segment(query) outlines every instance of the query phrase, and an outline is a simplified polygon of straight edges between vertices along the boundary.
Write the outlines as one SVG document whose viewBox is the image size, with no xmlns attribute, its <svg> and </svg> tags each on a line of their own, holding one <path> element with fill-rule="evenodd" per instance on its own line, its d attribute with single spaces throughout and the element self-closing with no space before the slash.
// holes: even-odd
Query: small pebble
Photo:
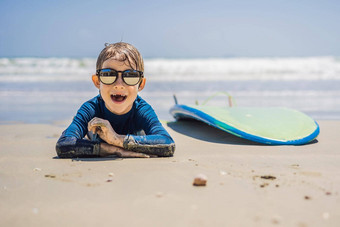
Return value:
<svg viewBox="0 0 340 227">
<path fill-rule="evenodd" d="M 306 200 L 310 200 L 312 198 L 308 196 L 304 196 L 305 201 Z"/>
<path fill-rule="evenodd" d="M 109 173 L 109 175 L 108 173 L 109 177 L 113 177 L 114 175 L 114 173 Z"/>
<path fill-rule="evenodd" d="M 164 193 L 160 192 L 157 192 L 156 195 L 156 197 L 160 198 L 164 196 Z"/>
<path fill-rule="evenodd" d="M 33 171 L 41 171 L 43 169 L 39 168 L 34 168 Z"/>
<path fill-rule="evenodd" d="M 112 179 L 109 179 L 105 182 L 112 182 Z"/>
<path fill-rule="evenodd" d="M 196 186 L 206 186 L 207 180 L 207 176 L 203 174 L 198 174 L 194 179 L 193 185 Z"/>
<path fill-rule="evenodd" d="M 280 224 L 282 218 L 280 216 L 276 215 L 275 215 L 272 220 L 272 223 L 275 224 Z"/>
<path fill-rule="evenodd" d="M 262 188 L 263 188 L 269 185 L 268 183 L 264 183 L 259 186 Z"/>
</svg>

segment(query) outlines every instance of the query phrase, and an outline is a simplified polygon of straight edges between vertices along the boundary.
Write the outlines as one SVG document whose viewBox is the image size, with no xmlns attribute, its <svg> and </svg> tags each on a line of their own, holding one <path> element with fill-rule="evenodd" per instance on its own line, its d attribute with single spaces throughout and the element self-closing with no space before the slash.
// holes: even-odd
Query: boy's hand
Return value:
<svg viewBox="0 0 340 227">
<path fill-rule="evenodd" d="M 124 136 L 117 134 L 112 127 L 108 120 L 105 120 L 100 118 L 94 117 L 88 124 L 88 130 L 94 133 L 97 133 L 100 137 L 102 139 L 109 144 L 120 147 L 123 147 L 123 144 Z"/>
<path fill-rule="evenodd" d="M 123 149 L 109 144 L 102 143 L 100 144 L 101 150 L 100 156 L 117 155 L 118 157 L 125 158 L 148 158 L 151 156 L 141 153 L 134 152 L 130 151 L 127 151 Z"/>
</svg>

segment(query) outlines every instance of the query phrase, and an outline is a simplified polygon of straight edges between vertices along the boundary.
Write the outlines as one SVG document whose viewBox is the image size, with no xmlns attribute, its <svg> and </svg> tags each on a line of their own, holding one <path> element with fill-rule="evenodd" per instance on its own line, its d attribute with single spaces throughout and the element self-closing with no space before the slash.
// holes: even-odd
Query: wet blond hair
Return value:
<svg viewBox="0 0 340 227">
<path fill-rule="evenodd" d="M 116 42 L 118 43 L 108 44 L 110 43 L 105 43 L 105 47 L 98 56 L 96 66 L 96 70 L 98 70 L 102 68 L 103 63 L 107 60 L 111 58 L 115 60 L 123 62 L 127 61 L 128 62 L 130 67 L 133 69 L 144 72 L 144 64 L 143 59 L 141 55 L 137 49 L 132 45 L 128 43 L 122 42 Z"/>
</svg>

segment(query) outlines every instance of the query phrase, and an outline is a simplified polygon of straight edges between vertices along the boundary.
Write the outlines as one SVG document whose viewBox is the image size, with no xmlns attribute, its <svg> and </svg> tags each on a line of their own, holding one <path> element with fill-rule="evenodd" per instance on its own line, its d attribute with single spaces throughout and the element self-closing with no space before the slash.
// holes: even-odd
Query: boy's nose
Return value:
<svg viewBox="0 0 340 227">
<path fill-rule="evenodd" d="M 121 73 L 119 73 L 118 77 L 114 84 L 114 87 L 117 89 L 123 89 L 124 87 L 124 82 L 123 82 Z"/>
</svg>

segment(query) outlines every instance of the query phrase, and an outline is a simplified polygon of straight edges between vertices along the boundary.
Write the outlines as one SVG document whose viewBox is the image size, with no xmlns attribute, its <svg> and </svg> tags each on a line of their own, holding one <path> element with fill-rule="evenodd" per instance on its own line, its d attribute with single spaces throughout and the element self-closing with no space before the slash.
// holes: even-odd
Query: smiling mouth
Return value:
<svg viewBox="0 0 340 227">
<path fill-rule="evenodd" d="M 126 101 L 124 100 L 128 97 L 124 95 L 122 95 L 116 94 L 118 95 L 111 95 L 111 99 L 115 102 L 119 102 L 117 103 L 121 102 Z"/>
</svg>

